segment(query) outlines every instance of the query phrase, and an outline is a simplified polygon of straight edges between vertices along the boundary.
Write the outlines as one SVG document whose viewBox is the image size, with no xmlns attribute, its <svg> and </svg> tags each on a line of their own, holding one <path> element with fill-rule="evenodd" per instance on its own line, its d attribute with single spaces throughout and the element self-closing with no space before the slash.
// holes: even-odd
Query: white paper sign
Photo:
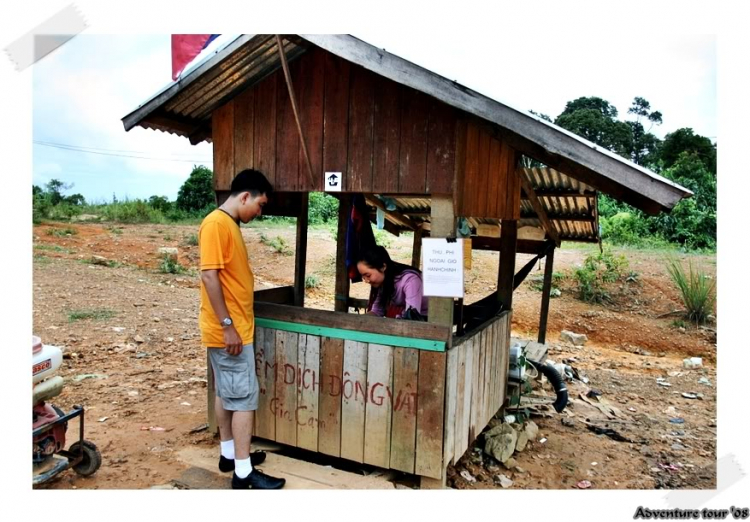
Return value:
<svg viewBox="0 0 750 522">
<path fill-rule="evenodd" d="M 423 238 L 422 243 L 423 290 L 424 296 L 449 297 L 464 298 L 464 274 L 463 241 L 448 242 L 446 238 Z"/>
<path fill-rule="evenodd" d="M 324 172 L 324 184 L 325 192 L 341 192 L 342 180 L 342 172 Z"/>
</svg>

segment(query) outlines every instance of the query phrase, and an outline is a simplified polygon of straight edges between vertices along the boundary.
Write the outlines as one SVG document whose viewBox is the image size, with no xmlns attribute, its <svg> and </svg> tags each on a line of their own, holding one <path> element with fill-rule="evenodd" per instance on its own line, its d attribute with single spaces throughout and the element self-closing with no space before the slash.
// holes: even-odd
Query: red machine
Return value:
<svg viewBox="0 0 750 522">
<path fill-rule="evenodd" d="M 33 336 L 33 361 L 32 365 L 33 383 L 33 452 L 32 456 L 33 466 L 33 485 L 44 483 L 69 468 L 83 476 L 90 476 L 99 469 L 102 461 L 101 455 L 95 444 L 83 438 L 84 432 L 84 408 L 77 405 L 67 414 L 55 406 L 47 402 L 61 393 L 63 388 L 63 378 L 54 374 L 62 363 L 62 350 L 55 346 L 43 345 L 39 337 Z M 68 421 L 79 416 L 79 438 L 68 450 L 64 450 Z"/>
</svg>

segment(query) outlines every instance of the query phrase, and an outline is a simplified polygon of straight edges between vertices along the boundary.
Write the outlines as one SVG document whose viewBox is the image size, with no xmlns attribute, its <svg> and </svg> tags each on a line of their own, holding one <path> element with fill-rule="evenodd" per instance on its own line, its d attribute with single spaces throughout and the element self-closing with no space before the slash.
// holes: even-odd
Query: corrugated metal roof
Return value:
<svg viewBox="0 0 750 522">
<path fill-rule="evenodd" d="M 530 183 L 561 240 L 581 242 L 597 242 L 599 238 L 599 229 L 596 202 L 598 193 L 591 187 L 552 168 L 524 168 L 522 173 Z M 390 197 L 395 201 L 397 207 L 396 212 L 404 215 L 416 224 L 429 223 L 431 200 L 427 198 Z M 519 228 L 532 227 L 543 230 L 542 224 L 528 199 L 521 198 L 521 218 L 518 224 Z M 499 224 L 500 220 L 496 219 L 468 217 L 469 226 L 475 230 L 480 224 Z M 389 219 L 395 227 L 405 230 L 395 219 Z"/>
</svg>

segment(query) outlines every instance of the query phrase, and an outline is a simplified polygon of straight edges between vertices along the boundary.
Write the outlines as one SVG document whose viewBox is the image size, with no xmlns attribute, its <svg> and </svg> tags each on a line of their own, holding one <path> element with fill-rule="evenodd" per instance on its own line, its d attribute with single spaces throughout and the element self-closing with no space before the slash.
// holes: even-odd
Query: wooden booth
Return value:
<svg viewBox="0 0 750 522">
<path fill-rule="evenodd" d="M 348 35 L 243 35 L 123 119 L 126 131 L 137 125 L 183 135 L 193 143 L 211 139 L 214 147 L 214 183 L 219 202 L 226 198 L 233 175 L 245 168 L 256 168 L 266 175 L 276 190 L 264 213 L 298 218 L 294 285 L 256 292 L 256 366 L 261 388 L 261 402 L 255 417 L 255 436 L 345 459 L 420 475 L 424 486 L 444 486 L 447 466 L 457 461 L 505 402 L 516 253 L 548 252 L 562 240 L 597 241 L 596 191 L 601 190 L 651 213 L 669 209 L 688 193 L 680 187 L 529 114 L 522 113 Z M 348 313 L 358 300 L 350 298 L 345 263 L 346 230 L 352 194 L 363 194 L 371 211 L 378 207 L 386 211 L 386 230 L 396 234 L 414 232 L 413 264 L 418 267 L 422 237 L 455 238 L 458 218 L 469 220 L 472 248 L 500 251 L 496 292 L 467 320 L 462 299 L 430 297 L 428 322 L 400 321 Z M 331 174 L 340 178 L 339 213 L 335 312 L 304 308 L 308 193 L 323 190 Z M 523 156 L 545 164 L 547 168 L 523 168 Z M 397 210 L 386 210 L 379 195 L 395 200 Z M 549 287 L 544 291 L 541 316 L 546 321 Z M 207 405 L 214 406 L 210 389 Z"/>
</svg>

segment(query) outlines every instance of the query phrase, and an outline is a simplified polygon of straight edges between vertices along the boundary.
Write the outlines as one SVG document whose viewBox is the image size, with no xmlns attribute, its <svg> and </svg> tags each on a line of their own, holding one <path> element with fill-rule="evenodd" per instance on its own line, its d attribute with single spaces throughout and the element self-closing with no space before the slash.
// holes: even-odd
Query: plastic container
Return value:
<svg viewBox="0 0 750 522">
<path fill-rule="evenodd" d="M 42 349 L 37 352 L 33 353 L 32 365 L 33 383 L 34 385 L 53 375 L 62 364 L 62 350 L 58 347 L 50 345 L 42 345 Z"/>
</svg>

